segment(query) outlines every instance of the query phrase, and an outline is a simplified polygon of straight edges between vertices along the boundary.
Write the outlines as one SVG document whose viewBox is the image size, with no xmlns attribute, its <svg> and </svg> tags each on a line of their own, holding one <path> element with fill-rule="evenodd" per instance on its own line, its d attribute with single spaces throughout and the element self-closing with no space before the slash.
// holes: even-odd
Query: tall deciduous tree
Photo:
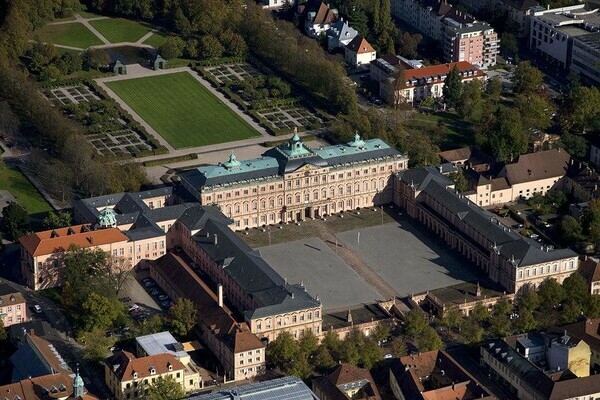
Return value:
<svg viewBox="0 0 600 400">
<path fill-rule="evenodd" d="M 197 312 L 193 301 L 182 297 L 174 304 L 169 311 L 169 323 L 174 333 L 180 336 L 186 336 L 197 323 Z"/>
<path fill-rule="evenodd" d="M 513 91 L 518 94 L 540 93 L 543 89 L 543 74 L 528 61 L 526 61 L 518 64 L 515 70 L 513 81 Z"/>
<path fill-rule="evenodd" d="M 2 211 L 3 221 L 4 225 L 12 240 L 16 240 L 20 237 L 24 235 L 30 220 L 26 210 L 19 204 L 11 201 Z"/>
<path fill-rule="evenodd" d="M 561 285 L 554 279 L 550 278 L 546 278 L 539 286 L 537 290 L 540 301 L 541 307 L 546 310 L 550 310 L 558 306 L 564 300 L 565 296 L 565 291 Z"/>
<path fill-rule="evenodd" d="M 43 222 L 45 228 L 50 229 L 54 229 L 66 227 L 71 225 L 72 215 L 68 212 L 60 212 L 56 213 L 51 211 L 46 217 Z"/>
<path fill-rule="evenodd" d="M 177 400 L 185 398 L 185 392 L 180 383 L 176 381 L 170 376 L 164 377 L 162 376 L 157 378 L 155 382 L 149 387 L 147 396 L 145 397 L 149 400 Z"/>
<path fill-rule="evenodd" d="M 453 69 L 449 73 L 446 78 L 444 82 L 443 93 L 444 100 L 449 107 L 456 107 L 460 100 L 462 92 L 462 84 L 458 68 L 455 64 Z"/>
<path fill-rule="evenodd" d="M 124 314 L 124 306 L 116 300 L 105 297 L 92 291 L 82 305 L 82 318 L 81 325 L 84 330 L 89 331 L 95 328 L 101 328 L 103 329 L 110 328 L 116 320 Z"/>
</svg>

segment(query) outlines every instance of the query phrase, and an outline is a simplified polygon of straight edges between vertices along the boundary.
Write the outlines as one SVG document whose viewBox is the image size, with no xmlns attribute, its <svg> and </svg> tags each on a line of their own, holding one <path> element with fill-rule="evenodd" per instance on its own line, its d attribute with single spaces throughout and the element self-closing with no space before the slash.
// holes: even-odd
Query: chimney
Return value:
<svg viewBox="0 0 600 400">
<path fill-rule="evenodd" d="M 349 323 L 353 323 L 351 311 L 349 310 L 348 309 L 347 318 L 347 322 Z"/>
<path fill-rule="evenodd" d="M 480 297 L 481 295 L 481 288 L 479 284 L 479 282 L 477 282 L 476 295 L 476 297 Z"/>
<path fill-rule="evenodd" d="M 214 236 L 214 244 L 217 245 L 218 243 L 218 235 L 216 234 L 212 235 Z"/>
<path fill-rule="evenodd" d="M 219 283 L 217 288 L 218 296 L 218 303 L 219 307 L 223 308 L 223 286 L 220 284 Z"/>
</svg>

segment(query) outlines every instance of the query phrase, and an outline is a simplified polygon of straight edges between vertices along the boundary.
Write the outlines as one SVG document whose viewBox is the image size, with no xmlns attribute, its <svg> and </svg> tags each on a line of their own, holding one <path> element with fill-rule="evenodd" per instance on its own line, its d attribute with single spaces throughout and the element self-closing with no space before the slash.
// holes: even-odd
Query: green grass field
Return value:
<svg viewBox="0 0 600 400">
<path fill-rule="evenodd" d="M 152 46 L 152 47 L 157 48 L 161 46 L 166 40 L 168 36 L 168 35 L 161 33 L 156 32 L 142 43 L 146 44 Z"/>
<path fill-rule="evenodd" d="M 112 90 L 175 148 L 193 147 L 233 141 L 259 136 L 258 132 L 254 129 L 235 112 L 223 103 L 191 75 L 186 72 L 119 81 L 107 82 L 108 87 Z"/>
<path fill-rule="evenodd" d="M 102 34 L 106 39 L 112 43 L 129 42 L 135 42 L 141 38 L 150 31 L 150 28 L 142 24 L 135 21 L 119 18 L 111 18 L 107 19 L 103 19 L 92 21 L 89 23 Z"/>
<path fill-rule="evenodd" d="M 54 25 L 47 25 L 34 33 L 34 39 L 44 42 L 49 43 L 76 47 L 85 49 L 94 45 L 101 45 L 102 41 L 99 39 L 81 23 L 68 23 L 70 24 Z"/>
<path fill-rule="evenodd" d="M 35 188 L 19 170 L 0 165 L 0 188 L 7 190 L 16 198 L 18 203 L 24 207 L 30 214 L 34 214 L 44 212 L 51 211 L 52 208 Z"/>
</svg>

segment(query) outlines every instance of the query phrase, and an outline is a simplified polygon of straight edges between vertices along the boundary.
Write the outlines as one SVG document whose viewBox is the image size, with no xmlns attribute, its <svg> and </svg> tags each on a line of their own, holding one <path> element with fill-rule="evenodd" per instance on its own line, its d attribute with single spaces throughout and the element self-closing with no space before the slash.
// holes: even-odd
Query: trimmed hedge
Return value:
<svg viewBox="0 0 600 400">
<path fill-rule="evenodd" d="M 217 66 L 227 64 L 234 64 L 245 63 L 247 58 L 243 57 L 223 57 L 221 58 L 216 58 L 204 60 L 198 62 L 198 65 L 208 67 L 213 66 Z"/>
<path fill-rule="evenodd" d="M 194 153 L 182 156 L 178 156 L 153 160 L 145 161 L 142 163 L 145 167 L 160 166 L 165 164 L 170 163 L 185 161 L 191 160 L 198 159 L 198 155 L 195 153 Z"/>
</svg>

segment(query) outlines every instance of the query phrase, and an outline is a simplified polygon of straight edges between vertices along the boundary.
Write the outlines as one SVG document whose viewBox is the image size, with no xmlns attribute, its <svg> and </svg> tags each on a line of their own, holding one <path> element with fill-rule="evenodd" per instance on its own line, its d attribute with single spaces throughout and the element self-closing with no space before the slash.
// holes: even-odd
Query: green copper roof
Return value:
<svg viewBox="0 0 600 400">
<path fill-rule="evenodd" d="M 354 137 L 354 140 L 348 143 L 349 146 L 354 147 L 358 147 L 358 148 L 366 146 L 365 145 L 365 141 L 360 138 L 360 136 L 357 131 Z"/>
<path fill-rule="evenodd" d="M 97 222 L 100 226 L 105 228 L 110 227 L 116 227 L 117 223 L 116 216 L 115 212 L 111 209 L 107 207 L 103 209 L 100 213 L 97 218 Z"/>
<path fill-rule="evenodd" d="M 390 146 L 380 139 L 372 139 L 365 141 L 361 140 L 359 136 L 357 141 L 356 136 L 354 141 L 347 144 L 322 147 L 314 150 L 314 153 L 326 160 L 329 159 L 351 155 L 358 155 L 364 153 L 368 153 L 373 151 L 390 149 Z"/>
<path fill-rule="evenodd" d="M 305 146 L 303 142 L 297 134 L 293 134 L 295 135 L 290 139 L 286 145 L 282 145 L 277 148 L 287 157 L 290 158 L 308 156 L 313 154 L 309 148 Z"/>
<path fill-rule="evenodd" d="M 237 159 L 234 153 L 232 153 L 229 158 L 227 162 L 223 163 L 223 166 L 228 169 L 235 168 L 241 166 L 241 164 Z"/>
</svg>

